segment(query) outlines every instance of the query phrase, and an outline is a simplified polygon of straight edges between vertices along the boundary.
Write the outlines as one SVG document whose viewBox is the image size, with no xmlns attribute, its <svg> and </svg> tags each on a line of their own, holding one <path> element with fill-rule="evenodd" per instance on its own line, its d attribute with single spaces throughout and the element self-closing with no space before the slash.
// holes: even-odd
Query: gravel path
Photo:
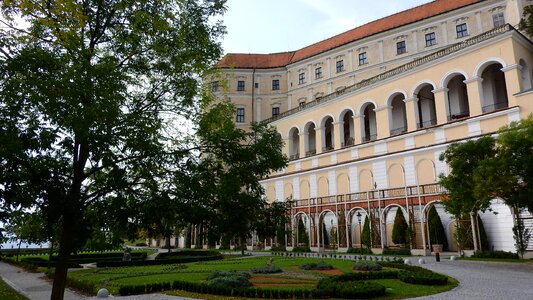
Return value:
<svg viewBox="0 0 533 300">
<path fill-rule="evenodd" d="M 422 266 L 431 270 L 448 275 L 456 279 L 460 282 L 459 286 L 450 291 L 429 296 L 416 298 L 417 299 L 512 299 L 533 299 L 533 263 L 512 263 L 492 262 L 470 261 L 458 260 L 460 261 L 451 261 L 445 258 L 439 262 L 435 262 L 435 257 L 426 257 L 426 264 Z M 412 258 L 412 261 L 418 265 L 418 258 Z"/>
</svg>

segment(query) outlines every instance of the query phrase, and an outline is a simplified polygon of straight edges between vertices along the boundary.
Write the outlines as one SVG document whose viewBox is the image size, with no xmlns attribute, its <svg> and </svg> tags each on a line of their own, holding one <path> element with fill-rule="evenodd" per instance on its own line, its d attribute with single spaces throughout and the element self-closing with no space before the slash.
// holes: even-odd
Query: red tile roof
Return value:
<svg viewBox="0 0 533 300">
<path fill-rule="evenodd" d="M 360 39 L 382 32 L 418 21 L 476 3 L 481 2 L 486 0 L 435 0 L 435 1 L 412 8 L 371 22 L 324 40 L 295 51 L 290 52 L 267 54 L 248 54 L 230 53 L 225 55 L 219 62 L 217 66 L 221 68 L 270 68 L 283 67 L 296 62 Z"/>
</svg>

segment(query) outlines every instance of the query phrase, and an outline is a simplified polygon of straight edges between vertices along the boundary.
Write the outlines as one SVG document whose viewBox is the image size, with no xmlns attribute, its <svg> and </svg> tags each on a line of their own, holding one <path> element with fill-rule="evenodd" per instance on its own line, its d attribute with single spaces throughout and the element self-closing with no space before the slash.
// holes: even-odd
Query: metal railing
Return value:
<svg viewBox="0 0 533 300">
<path fill-rule="evenodd" d="M 299 158 L 299 153 L 295 153 L 297 154 L 290 155 L 289 159 L 292 160 L 300 159 Z"/>
<path fill-rule="evenodd" d="M 366 135 L 362 137 L 362 142 L 368 142 L 373 141 L 377 139 L 377 134 L 368 134 L 370 135 Z"/>
<path fill-rule="evenodd" d="M 333 195 L 313 198 L 293 200 L 293 207 L 295 208 L 311 206 L 319 206 L 343 203 L 348 203 L 365 202 L 371 200 L 384 200 L 416 196 L 439 195 L 445 194 L 446 190 L 438 183 L 434 183 L 432 184 L 428 184 L 417 186 L 410 186 L 395 188 L 375 190 L 371 190 L 343 195 Z"/>
<path fill-rule="evenodd" d="M 466 118 L 470 116 L 469 110 L 466 110 L 461 112 L 449 115 L 448 116 L 447 118 L 449 122 L 450 121 L 460 119 Z"/>
<path fill-rule="evenodd" d="M 400 74 L 404 73 L 409 70 L 427 63 L 432 63 L 436 60 L 454 53 L 466 48 L 504 33 L 515 30 L 515 28 L 508 24 L 506 24 L 460 42 L 426 56 L 416 59 L 409 63 L 400 66 L 347 87 L 309 102 L 279 114 L 278 116 L 273 117 L 263 120 L 264 123 L 269 123 L 313 107 L 322 103 L 328 102 L 333 100 L 340 96 L 344 95 L 381 81 Z"/>
<path fill-rule="evenodd" d="M 435 119 L 429 119 L 431 120 L 422 121 L 424 122 L 419 122 L 417 125 L 419 129 L 429 127 L 437 124 L 437 120 Z"/>
<path fill-rule="evenodd" d="M 398 135 L 402 133 L 407 132 L 407 126 L 404 126 L 390 130 L 390 134 L 391 136 Z"/>
<path fill-rule="evenodd" d="M 308 157 L 316 154 L 316 149 L 312 149 L 314 150 L 310 150 L 306 152 L 306 157 Z"/>
<path fill-rule="evenodd" d="M 501 102 L 496 103 L 489 105 L 483 106 L 482 108 L 482 112 L 485 113 L 494 111 L 499 109 L 506 108 L 508 107 L 508 103 L 507 101 L 503 101 Z"/>
</svg>

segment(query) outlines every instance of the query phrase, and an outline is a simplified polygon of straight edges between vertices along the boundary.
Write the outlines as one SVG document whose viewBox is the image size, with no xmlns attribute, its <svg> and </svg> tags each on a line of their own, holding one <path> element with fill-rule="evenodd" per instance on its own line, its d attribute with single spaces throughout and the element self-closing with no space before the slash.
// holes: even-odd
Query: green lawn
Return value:
<svg viewBox="0 0 533 300">
<path fill-rule="evenodd" d="M 20 294 L 8 285 L 0 278 L 0 299 L 5 300 L 28 300 L 28 298 Z"/>
<path fill-rule="evenodd" d="M 105 287 L 113 294 L 118 295 L 118 289 L 122 286 L 179 281 L 200 282 L 205 281 L 210 273 L 216 270 L 227 270 L 248 271 L 253 268 L 265 266 L 270 257 L 252 257 L 250 258 L 237 258 L 214 261 L 191 263 L 186 264 L 187 268 L 181 268 L 177 265 L 170 265 L 89 269 L 73 271 L 69 272 L 69 277 L 78 281 L 94 283 L 96 290 Z M 354 261 L 346 260 L 305 258 L 283 257 L 273 257 L 273 263 L 285 271 L 280 274 L 256 274 L 252 276 L 260 278 L 251 281 L 255 284 L 267 284 L 263 288 L 270 288 L 293 289 L 300 284 L 304 288 L 313 289 L 317 281 L 324 276 L 330 276 L 314 271 L 305 271 L 297 267 L 307 262 L 316 262 L 323 261 L 330 264 L 342 272 L 351 272 Z M 382 299 L 393 299 L 422 296 L 437 293 L 451 289 L 457 285 L 457 281 L 450 279 L 449 284 L 444 286 L 427 286 L 407 284 L 397 280 L 376 280 L 387 287 L 387 295 Z M 228 297 L 205 295 L 200 296 L 196 294 L 183 291 L 168 291 L 169 294 L 207 299 L 233 299 Z M 281 287 L 269 287 L 268 283 L 286 285 Z"/>
</svg>

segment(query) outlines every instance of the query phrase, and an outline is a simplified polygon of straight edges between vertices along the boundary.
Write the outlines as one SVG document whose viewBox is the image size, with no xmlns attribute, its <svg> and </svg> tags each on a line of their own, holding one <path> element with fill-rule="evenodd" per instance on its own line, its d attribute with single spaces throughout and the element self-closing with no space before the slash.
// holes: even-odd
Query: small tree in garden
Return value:
<svg viewBox="0 0 533 300">
<path fill-rule="evenodd" d="M 530 228 L 526 228 L 524 225 L 523 220 L 519 217 L 517 215 L 517 220 L 516 225 L 512 228 L 513 232 L 513 237 L 515 240 L 515 247 L 517 251 L 521 258 L 523 258 L 524 254 L 526 251 L 528 245 L 531 238 L 531 233 Z"/>
<path fill-rule="evenodd" d="M 298 228 L 297 233 L 298 231 L 298 243 L 301 244 L 305 244 L 307 247 L 309 244 L 309 237 L 304 223 L 302 219 L 303 218 L 300 218 L 298 224 Z"/>
<path fill-rule="evenodd" d="M 409 234 L 408 229 L 408 225 L 403 214 L 403 213 L 400 208 L 398 208 L 394 221 L 394 223 L 392 233 L 392 239 L 393 243 L 398 244 L 404 245 L 407 244 L 407 235 Z"/>
<path fill-rule="evenodd" d="M 430 209 L 428 213 L 429 240 L 431 245 L 435 244 L 439 244 L 443 245 L 443 249 L 447 249 L 448 247 L 445 231 L 440 218 L 434 205 Z"/>
<path fill-rule="evenodd" d="M 286 245 L 285 242 L 285 222 L 283 221 L 278 224 L 276 232 L 276 238 L 277 248 L 280 250 L 285 250 Z"/>
<path fill-rule="evenodd" d="M 363 225 L 362 234 L 362 243 L 368 247 L 366 248 L 371 248 L 371 237 L 370 228 L 369 219 L 370 218 L 366 217 Z"/>
<path fill-rule="evenodd" d="M 327 229 L 325 223 L 322 223 L 322 229 L 323 243 L 325 246 L 329 246 L 330 243 L 328 234 Z"/>
<path fill-rule="evenodd" d="M 332 226 L 331 230 L 330 228 L 330 233 L 331 245 L 335 247 L 337 246 L 337 228 L 334 226 Z"/>
</svg>

